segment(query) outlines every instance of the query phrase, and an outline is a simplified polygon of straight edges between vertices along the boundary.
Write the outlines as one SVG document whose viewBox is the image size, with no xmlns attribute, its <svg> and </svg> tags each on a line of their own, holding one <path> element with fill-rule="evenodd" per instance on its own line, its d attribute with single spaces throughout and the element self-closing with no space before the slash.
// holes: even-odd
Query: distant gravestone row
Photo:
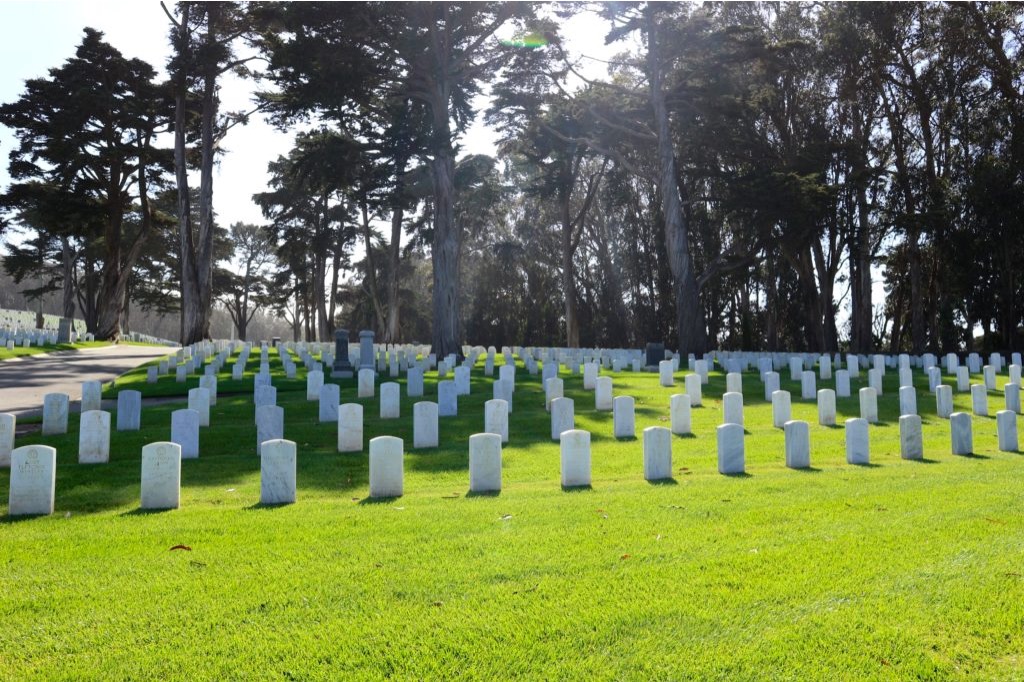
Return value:
<svg viewBox="0 0 1024 682">
<path fill-rule="evenodd" d="M 717 429 L 718 470 L 725 475 L 745 472 L 743 371 L 756 365 L 766 399 L 771 401 L 773 426 L 784 430 L 786 465 L 794 469 L 811 466 L 810 424 L 792 418 L 792 395 L 780 387 L 779 369 L 788 368 L 790 380 L 799 383 L 801 400 L 816 400 L 819 425 L 836 426 L 836 397 L 850 397 L 850 378 L 859 376 L 861 363 L 868 365 L 867 384 L 858 391 L 860 417 L 845 421 L 847 462 L 862 465 L 870 461 L 869 424 L 878 422 L 878 401 L 887 367 L 898 368 L 900 455 L 907 459 L 923 459 L 923 439 L 912 366 L 920 368 L 927 376 L 939 417 L 949 419 L 953 454 L 969 454 L 973 451 L 972 415 L 953 412 L 953 387 L 942 383 L 936 357 L 848 356 L 843 370 L 841 358 L 722 353 L 717 360 L 726 372 L 726 392 L 722 395 L 723 422 Z M 600 374 L 602 369 L 639 371 L 657 357 L 657 347 L 641 357 L 637 351 L 587 353 L 574 349 L 503 349 L 492 399 L 484 404 L 484 432 L 470 437 L 471 490 L 500 490 L 500 452 L 509 439 L 508 426 L 516 383 L 516 356 L 530 374 L 537 374 L 541 361 L 545 409 L 550 413 L 551 439 L 560 442 L 562 483 L 566 488 L 590 484 L 590 433 L 575 428 L 575 402 L 564 395 L 564 381 L 558 375 L 561 366 L 582 377 L 584 389 L 594 392 L 594 411 L 611 411 L 615 438 L 635 438 L 635 402 L 631 396 L 614 396 L 614 378 Z M 360 403 L 341 403 L 340 386 L 324 381 L 324 364 L 340 372 L 347 361 L 357 368 L 357 396 L 367 399 L 377 395 L 377 372 L 406 377 L 406 396 L 423 397 L 423 373 L 437 366 L 437 401 L 418 401 L 413 404 L 413 449 L 434 448 L 440 445 L 439 418 L 457 416 L 459 397 L 471 394 L 471 369 L 485 353 L 484 376 L 494 376 L 496 349 L 466 348 L 466 362 L 415 353 L 415 348 L 387 351 L 372 346 L 372 336 L 361 335 L 360 349 L 329 349 L 295 344 L 294 350 L 306 368 L 306 398 L 317 401 L 320 422 L 336 422 L 338 452 L 363 452 L 364 408 Z M 188 390 L 188 407 L 171 413 L 170 442 L 149 444 L 143 450 L 143 508 L 177 507 L 181 460 L 199 457 L 199 429 L 210 426 L 210 408 L 217 400 L 217 376 L 233 349 L 240 351 L 231 373 L 241 379 L 253 346 L 206 343 L 185 349 L 147 369 L 147 381 L 174 372 L 177 381 L 202 370 L 199 387 Z M 285 415 L 270 375 L 268 350 L 260 346 L 260 369 L 253 379 L 257 453 L 261 458 L 261 501 L 267 504 L 295 502 L 296 443 L 285 439 Z M 15 417 L 0 414 L 0 465 L 11 466 L 11 515 L 49 512 L 12 510 L 51 508 L 56 461 L 52 447 L 32 445 L 14 449 Z M 671 476 L 671 435 L 692 433 L 691 408 L 700 407 L 714 357 L 689 358 L 684 392 L 669 396 L 669 427 L 645 428 L 642 440 L 644 477 L 650 481 Z M 78 461 L 84 465 L 110 461 L 111 414 L 102 410 L 100 382 L 84 382 L 82 390 Z M 398 438 L 383 436 L 370 440 L 370 497 L 402 495 L 404 443 Z M 984 367 L 973 354 L 962 367 L 955 356 L 945 358 L 947 373 L 957 376 L 958 391 L 970 390 L 974 415 L 988 415 L 988 392 L 996 389 L 996 375 L 1006 363 L 995 354 Z M 996 414 L 999 450 L 1017 451 L 1017 415 L 1020 411 L 1020 356 L 1014 353 L 1003 390 L 1006 409 Z M 43 435 L 67 433 L 69 396 L 49 393 L 43 400 Z M 131 431 L 141 428 L 142 399 L 138 391 L 119 392 L 116 430 Z M 386 381 L 379 386 L 379 419 L 397 419 L 401 413 L 401 384 Z M 674 387 L 681 357 L 658 359 L 659 384 Z M 296 366 L 289 351 L 279 355 L 287 376 L 295 376 Z M 970 386 L 963 369 L 981 372 L 984 383 Z M 835 388 L 818 388 L 818 381 L 834 381 Z"/>
</svg>

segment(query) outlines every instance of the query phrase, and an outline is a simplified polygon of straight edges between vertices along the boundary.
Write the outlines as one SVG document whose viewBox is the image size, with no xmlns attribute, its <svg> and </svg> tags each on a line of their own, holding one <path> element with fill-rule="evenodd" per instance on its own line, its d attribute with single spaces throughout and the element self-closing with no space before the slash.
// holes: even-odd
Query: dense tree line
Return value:
<svg viewBox="0 0 1024 682">
<path fill-rule="evenodd" d="M 275 311 L 298 338 L 329 339 L 338 325 L 374 329 L 385 342 L 428 341 L 442 354 L 468 343 L 633 346 L 657 339 L 689 353 L 713 348 L 942 351 L 975 347 L 974 328 L 981 327 L 986 348 L 1020 348 L 1024 290 L 1016 266 L 1024 255 L 1018 216 L 1024 214 L 1024 62 L 1021 6 L 1009 3 L 320 3 L 182 2 L 167 10 L 173 54 L 167 83 L 156 83 L 151 68 L 120 56 L 90 31 L 76 59 L 29 84 L 21 100 L 0 107 L 0 122 L 15 129 L 22 146 L 11 152 L 12 185 L 2 197 L 9 224 L 25 227 L 27 237 L 8 251 L 4 266 L 13 275 L 47 269 L 47 283 L 101 335 L 113 336 L 131 301 L 179 313 L 183 341 L 207 337 L 213 306 L 228 310 L 241 338 L 256 311 Z M 257 111 L 296 136 L 293 151 L 271 163 L 272 187 L 252 189 L 268 223 L 220 229 L 213 211 L 212 169 L 224 135 Z M 596 14 L 621 49 L 601 78 L 588 78 L 559 31 L 573 14 Z M 58 109 L 62 90 L 101 76 L 104 58 L 126 73 L 115 101 L 134 103 L 128 110 L 84 99 L 81 121 Z M 222 112 L 218 101 L 218 79 L 259 64 L 252 112 Z M 465 153 L 459 139 L 479 116 L 499 139 L 499 159 Z M 89 130 L 118 130 L 103 153 Z M 174 150 L 155 148 L 161 130 L 173 131 Z"/>
</svg>

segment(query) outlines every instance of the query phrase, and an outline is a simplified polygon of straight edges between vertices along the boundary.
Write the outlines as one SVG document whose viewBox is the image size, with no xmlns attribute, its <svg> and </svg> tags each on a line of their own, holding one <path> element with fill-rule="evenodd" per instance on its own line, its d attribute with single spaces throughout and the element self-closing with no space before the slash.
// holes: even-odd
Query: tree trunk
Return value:
<svg viewBox="0 0 1024 682">
<path fill-rule="evenodd" d="M 573 237 L 573 222 L 571 216 L 570 205 L 571 189 L 564 189 L 559 198 L 562 227 L 561 235 L 562 259 L 562 286 L 565 309 L 565 319 L 566 345 L 570 348 L 578 348 L 580 344 L 575 277 L 573 259 L 574 250 Z"/>
<path fill-rule="evenodd" d="M 366 253 L 366 278 L 372 305 L 375 313 L 376 329 L 380 333 L 385 327 L 385 316 L 379 293 L 376 271 L 376 265 L 373 247 L 368 209 L 365 196 L 360 200 L 361 223 Z"/>
<path fill-rule="evenodd" d="M 70 243 L 70 239 L 66 236 L 61 236 L 62 258 L 63 286 L 62 314 L 64 318 L 73 319 L 75 311 L 75 272 L 74 253 Z"/>
<path fill-rule="evenodd" d="M 181 341 L 184 346 L 208 338 L 213 294 L 212 280 L 213 270 L 213 165 L 215 153 L 214 131 L 219 103 L 216 91 L 217 65 L 215 58 L 207 56 L 202 67 L 202 96 L 200 106 L 200 178 L 198 235 L 193 237 L 188 193 L 187 170 L 185 154 L 185 134 L 187 98 L 187 81 L 184 66 L 177 80 L 175 127 L 175 160 L 179 198 L 179 231 L 182 271 Z M 217 3 L 209 3 L 204 47 L 209 56 L 217 51 L 216 35 L 220 12 Z M 179 54 L 191 57 L 195 53 L 188 32 L 188 6 L 184 4 L 179 31 Z"/>
<path fill-rule="evenodd" d="M 459 261 L 460 237 L 454 214 L 454 153 L 452 148 L 448 104 L 450 96 L 449 84 L 441 78 L 436 85 L 432 105 L 434 152 L 431 161 L 433 193 L 434 197 L 433 216 L 434 231 L 432 249 L 433 283 L 433 310 L 432 351 L 439 359 L 453 353 L 461 360 L 459 321 Z"/>
<path fill-rule="evenodd" d="M 682 199 L 676 171 L 676 165 L 665 97 L 662 86 L 662 76 L 658 45 L 658 27 L 653 8 L 648 4 L 645 12 L 647 16 L 648 49 L 647 60 L 650 84 L 650 99 L 653 111 L 657 146 L 660 191 L 665 224 L 665 238 L 670 268 L 674 279 L 678 348 L 680 353 L 702 354 L 708 350 L 703 311 L 700 304 L 698 287 L 688 243 L 688 229 L 682 209 Z"/>
<path fill-rule="evenodd" d="M 407 163 L 404 159 L 399 159 L 396 163 L 395 169 L 396 175 L 395 200 L 392 212 L 391 225 L 391 239 L 388 250 L 388 278 L 386 296 L 387 315 L 384 333 L 384 343 L 397 343 L 400 339 L 400 305 L 399 301 L 400 283 L 401 230 L 404 217 L 404 211 L 402 203 L 405 191 L 403 177 Z"/>
</svg>

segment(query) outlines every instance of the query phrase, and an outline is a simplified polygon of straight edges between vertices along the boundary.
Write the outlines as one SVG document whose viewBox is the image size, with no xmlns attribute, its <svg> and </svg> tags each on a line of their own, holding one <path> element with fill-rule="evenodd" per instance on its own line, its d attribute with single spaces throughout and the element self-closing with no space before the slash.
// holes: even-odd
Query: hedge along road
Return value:
<svg viewBox="0 0 1024 682">
<path fill-rule="evenodd" d="M 81 384 L 86 381 L 95 380 L 106 382 L 150 360 L 175 353 L 176 348 L 168 347 L 123 345 L 111 345 L 100 347 L 28 356 L 0 362 L 0 412 L 27 415 L 41 413 L 44 394 L 55 392 L 68 394 L 72 401 L 81 401 Z"/>
</svg>

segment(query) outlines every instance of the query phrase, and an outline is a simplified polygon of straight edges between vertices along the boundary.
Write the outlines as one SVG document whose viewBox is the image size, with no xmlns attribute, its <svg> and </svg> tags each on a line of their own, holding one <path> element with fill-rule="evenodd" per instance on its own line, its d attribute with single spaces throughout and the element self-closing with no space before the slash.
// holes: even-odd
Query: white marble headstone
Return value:
<svg viewBox="0 0 1024 682">
<path fill-rule="evenodd" d="M 363 448 L 363 406 L 358 403 L 344 403 L 339 406 L 337 412 L 338 429 L 337 436 L 337 452 L 361 452 Z"/>
<path fill-rule="evenodd" d="M 635 417 L 634 398 L 630 396 L 616 396 L 613 402 L 613 432 L 615 438 L 635 438 Z"/>
<path fill-rule="evenodd" d="M 99 410 L 91 410 L 81 414 L 80 420 L 78 462 L 82 464 L 105 463 L 109 461 L 110 437 L 110 413 Z"/>
<path fill-rule="evenodd" d="M 181 449 L 178 444 L 171 442 L 156 442 L 143 446 L 141 458 L 141 491 L 140 508 L 145 509 L 177 509 L 180 505 Z"/>
<path fill-rule="evenodd" d="M 437 448 L 439 443 L 438 410 L 437 403 L 426 401 L 414 403 L 413 410 L 413 447 L 417 449 L 422 448 Z"/>
<path fill-rule="evenodd" d="M 45 515 L 52 514 L 54 510 L 55 490 L 56 450 L 52 447 L 41 445 L 31 445 L 18 448 L 12 451 L 9 494 L 9 516 L 34 515 Z"/>
<path fill-rule="evenodd" d="M 296 443 L 282 439 L 268 440 L 262 444 L 261 461 L 261 490 L 260 503 L 266 505 L 287 504 L 296 502 L 296 476 L 297 466 Z"/>
<path fill-rule="evenodd" d="M 643 460 L 644 478 L 649 481 L 667 479 L 672 477 L 672 434 L 668 428 L 652 426 L 643 429 Z"/>
<path fill-rule="evenodd" d="M 180 409 L 171 413 L 171 436 L 170 441 L 178 444 L 181 448 L 181 459 L 199 458 L 199 413 L 191 409 Z"/>
<path fill-rule="evenodd" d="M 404 474 L 403 470 L 404 448 L 402 439 L 391 436 L 379 436 L 370 440 L 369 445 L 369 497 L 374 498 L 398 497 L 403 495 L 404 487 Z"/>
<path fill-rule="evenodd" d="M 508 418 L 507 402 L 499 399 L 493 399 L 485 402 L 484 409 L 484 432 L 500 435 L 502 443 L 507 443 L 509 439 Z"/>
<path fill-rule="evenodd" d="M 470 491 L 476 493 L 500 491 L 502 482 L 501 472 L 502 456 L 502 441 L 501 436 L 491 433 L 472 434 L 469 439 L 469 457 Z"/>
<path fill-rule="evenodd" d="M 583 486 L 591 485 L 591 469 L 590 432 L 583 430 L 571 429 L 560 433 L 561 485 L 565 488 Z"/>
</svg>

